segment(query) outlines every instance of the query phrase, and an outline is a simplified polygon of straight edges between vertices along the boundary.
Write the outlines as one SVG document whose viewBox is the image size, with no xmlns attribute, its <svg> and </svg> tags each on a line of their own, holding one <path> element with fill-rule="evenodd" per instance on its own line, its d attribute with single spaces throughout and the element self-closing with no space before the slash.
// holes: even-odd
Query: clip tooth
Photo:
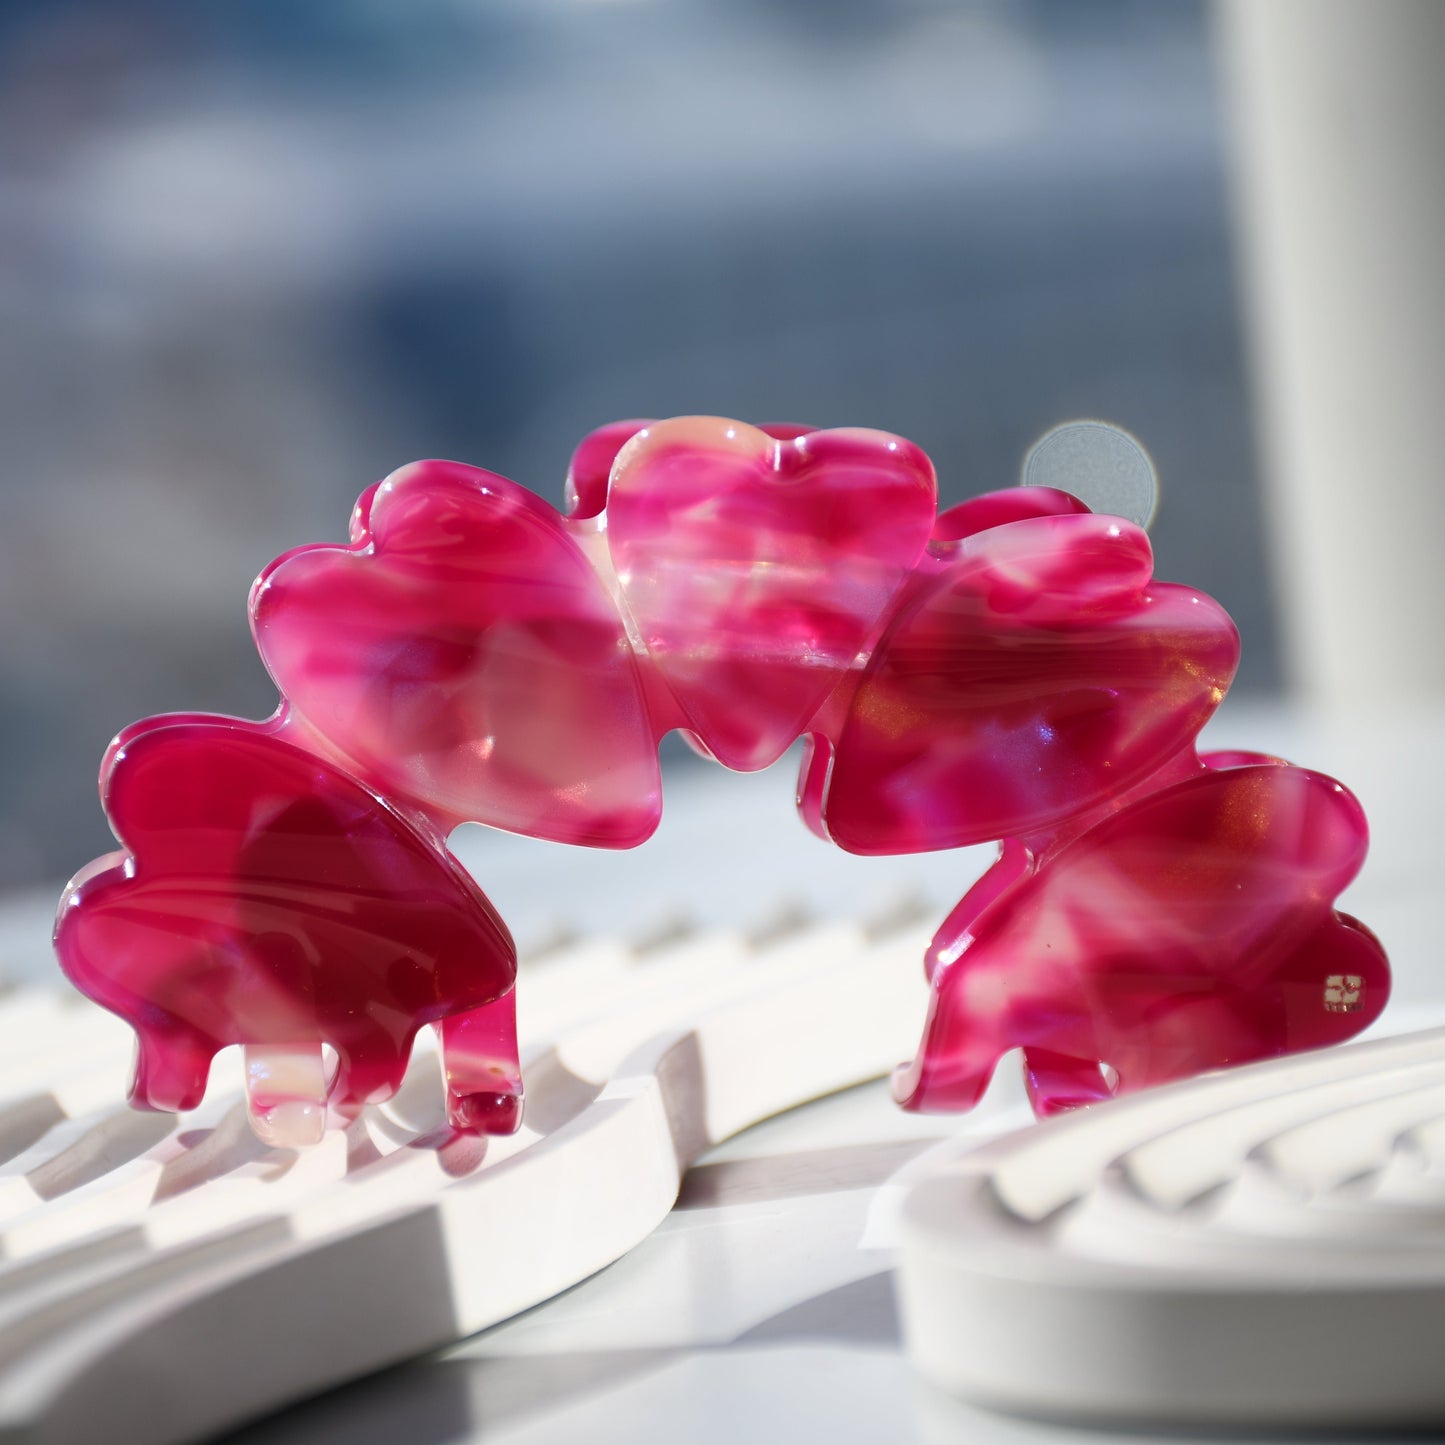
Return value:
<svg viewBox="0 0 1445 1445">
<path fill-rule="evenodd" d="M 325 1131 L 327 1106 L 327 1084 L 321 1043 L 254 1045 L 244 1046 L 245 1082 L 249 1118 L 257 1137 L 271 1147 L 294 1148 L 320 1143 Z"/>
<path fill-rule="evenodd" d="M 516 1043 L 515 989 L 509 989 L 490 1004 L 444 1019 L 440 1027 L 442 1063 L 445 1074 L 449 1123 L 457 1130 L 495 1135 L 513 1134 L 520 1126 L 522 1114 L 522 1083 Z"/>
</svg>

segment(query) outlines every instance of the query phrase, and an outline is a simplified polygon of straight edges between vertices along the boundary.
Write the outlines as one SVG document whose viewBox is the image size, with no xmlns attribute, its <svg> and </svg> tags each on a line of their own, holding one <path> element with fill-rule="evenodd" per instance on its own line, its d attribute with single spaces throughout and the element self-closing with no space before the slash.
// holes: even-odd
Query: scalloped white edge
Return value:
<svg viewBox="0 0 1445 1445">
<path fill-rule="evenodd" d="M 1142 1198 L 1128 1177 L 1130 1153 L 1185 1126 L 1272 1102 L 1271 1131 L 1337 1115 L 1368 1100 L 1437 1087 L 1445 1075 L 1445 1028 L 1248 1066 L 1096 1106 L 971 1149 L 965 1140 L 930 1152 L 931 1175 L 913 1186 L 900 1209 L 898 1283 L 906 1345 L 919 1372 L 946 1392 L 1014 1414 L 1095 1424 L 1311 1427 L 1414 1426 L 1445 1421 L 1445 1227 L 1445 1180 L 1435 1219 L 1395 1219 L 1366 1205 L 1315 1230 L 1304 1215 L 1266 1214 L 1267 1200 L 1233 1201 L 1227 1231 L 1210 1227 L 1205 1213 L 1169 1212 Z M 1239 1166 L 1232 1188 L 1244 1182 L 1265 1135 L 1221 1141 L 1245 1152 L 1222 1161 L 1222 1173 Z"/>
</svg>

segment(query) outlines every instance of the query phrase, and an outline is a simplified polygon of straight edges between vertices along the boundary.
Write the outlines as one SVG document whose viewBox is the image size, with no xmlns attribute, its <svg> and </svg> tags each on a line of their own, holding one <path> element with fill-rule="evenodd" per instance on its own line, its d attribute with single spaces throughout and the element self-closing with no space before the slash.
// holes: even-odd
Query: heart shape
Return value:
<svg viewBox="0 0 1445 1445">
<path fill-rule="evenodd" d="M 605 509 L 611 470 L 621 448 L 640 430 L 657 425 L 656 419 L 630 419 L 609 423 L 592 431 L 578 444 L 570 460 L 564 488 L 564 509 L 568 516 L 581 520 L 598 516 Z M 807 425 L 792 423 L 761 423 L 757 429 L 774 439 L 789 441 L 818 430 Z"/>
<path fill-rule="evenodd" d="M 100 858 L 68 885 L 57 919 L 55 944 L 63 971 L 83 993 L 132 1024 L 141 1045 L 133 1101 L 157 1109 L 189 1109 L 200 1102 L 214 1052 L 230 1044 L 330 1043 L 340 1056 L 332 1100 L 350 1106 L 388 1095 L 400 1082 L 419 1027 L 482 1007 L 506 994 L 515 980 L 515 953 L 510 934 L 484 895 L 452 856 L 348 775 L 280 736 L 282 716 L 262 723 L 180 714 L 148 720 L 123 733 L 108 755 L 101 791 L 113 828 L 128 852 Z"/>
<path fill-rule="evenodd" d="M 1030 836 L 1117 797 L 1188 746 L 1224 694 L 1238 662 L 1238 633 L 1219 604 L 1192 589 L 1151 582 L 1152 554 L 1144 532 L 1117 517 L 1062 513 L 1014 520 L 933 548 L 873 654 L 831 745 L 812 749 L 799 790 L 809 822 L 850 852 L 876 854 L 935 850 L 1017 835 Z"/>
<path fill-rule="evenodd" d="M 403 467 L 358 503 L 350 546 L 306 546 L 287 553 L 263 572 L 252 592 L 252 627 L 264 661 L 291 706 L 378 791 L 410 801 L 445 826 L 469 820 L 555 841 L 621 848 L 635 846 L 653 833 L 662 807 L 655 742 L 637 666 L 617 608 L 567 522 L 533 494 L 493 472 L 434 460 Z"/>
<path fill-rule="evenodd" d="M 606 533 L 622 592 L 654 667 L 667 683 L 699 741 L 718 761 L 733 769 L 752 770 L 771 764 L 805 727 L 821 703 L 871 644 L 897 591 L 923 552 L 934 519 L 935 483 L 931 464 L 919 448 L 901 438 L 866 430 L 819 431 L 780 441 L 757 428 L 719 418 L 691 417 L 650 425 L 626 443 L 613 465 L 606 511 Z"/>
<path fill-rule="evenodd" d="M 1324 1046 L 1353 1036 L 1379 1016 L 1389 996 L 1390 970 L 1378 941 L 1356 920 L 1330 907 L 1364 862 L 1368 830 L 1358 802 L 1332 778 L 1272 761 L 1257 764 L 1218 754 L 1202 760 L 1209 770 L 1147 796 L 1094 826 L 1040 865 L 1005 853 L 1002 881 L 986 875 L 940 930 L 931 949 L 931 1003 L 922 1048 L 894 1088 L 909 1107 L 925 1110 L 971 1107 L 1004 1051 L 1023 1047 L 1035 1106 L 1040 1113 L 1246 1061 Z M 1108 1085 L 1099 1064 L 1110 1065 L 1115 1081 Z"/>
</svg>

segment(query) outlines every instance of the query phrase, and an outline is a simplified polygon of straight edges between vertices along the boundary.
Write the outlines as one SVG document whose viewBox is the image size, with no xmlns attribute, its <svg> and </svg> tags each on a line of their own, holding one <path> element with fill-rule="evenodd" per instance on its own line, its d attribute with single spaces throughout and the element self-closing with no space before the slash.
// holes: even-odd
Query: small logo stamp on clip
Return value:
<svg viewBox="0 0 1445 1445">
<path fill-rule="evenodd" d="M 1357 1011 L 1360 1007 L 1365 983 L 1360 975 L 1327 975 L 1324 986 L 1323 1005 L 1327 1012 L 1344 1013 Z"/>
</svg>

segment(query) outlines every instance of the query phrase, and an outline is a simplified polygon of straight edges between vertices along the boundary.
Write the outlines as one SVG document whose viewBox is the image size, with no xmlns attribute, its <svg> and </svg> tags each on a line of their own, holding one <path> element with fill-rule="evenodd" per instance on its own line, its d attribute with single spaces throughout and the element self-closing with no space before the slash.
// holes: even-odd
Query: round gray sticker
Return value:
<svg viewBox="0 0 1445 1445">
<path fill-rule="evenodd" d="M 1062 423 L 1042 436 L 1025 455 L 1020 484 L 1060 489 L 1082 500 L 1093 512 L 1119 516 L 1147 529 L 1157 509 L 1158 481 L 1154 465 L 1141 443 L 1123 428 L 1103 421 L 1083 420 Z"/>
</svg>

